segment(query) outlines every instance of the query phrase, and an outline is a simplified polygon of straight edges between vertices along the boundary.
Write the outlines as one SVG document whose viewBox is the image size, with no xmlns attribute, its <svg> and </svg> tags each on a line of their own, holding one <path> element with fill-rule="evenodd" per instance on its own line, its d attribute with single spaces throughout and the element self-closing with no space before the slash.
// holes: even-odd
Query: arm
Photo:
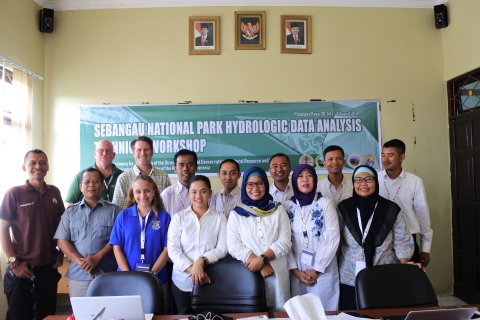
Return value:
<svg viewBox="0 0 480 320">
<path fill-rule="evenodd" d="M 227 224 L 227 241 L 228 251 L 232 257 L 245 263 L 247 262 L 247 260 L 252 253 L 252 251 L 243 244 L 239 230 L 239 227 L 237 219 L 239 219 L 238 215 L 232 211 L 229 217 Z M 251 217 L 246 219 L 252 219 Z"/>
<path fill-rule="evenodd" d="M 401 263 L 405 263 L 412 257 L 414 250 L 414 244 L 413 239 L 410 233 L 407 229 L 406 223 L 404 217 L 403 211 L 400 211 L 392 229 L 392 233 L 393 249 L 395 252 L 395 254 Z"/>
<path fill-rule="evenodd" d="M 11 257 L 16 256 L 12 241 L 11 242 L 10 232 L 11 222 L 1 219 L 0 220 L 0 242 L 1 246 L 4 251 L 7 258 Z M 11 270 L 15 275 L 20 278 L 27 278 L 31 277 L 33 273 L 31 271 L 28 267 L 26 262 L 20 262 Z"/>
<path fill-rule="evenodd" d="M 72 180 L 70 184 L 69 188 L 65 197 L 65 203 L 66 207 L 68 207 L 75 203 L 79 202 L 83 197 L 83 195 L 80 189 L 80 184 L 79 180 L 81 173 L 82 175 L 83 170 L 78 173 L 75 176 Z"/>
<path fill-rule="evenodd" d="M 208 264 L 212 264 L 223 258 L 227 255 L 228 251 L 227 242 L 227 220 L 224 214 L 218 214 L 219 219 L 218 219 L 216 225 L 208 226 L 213 233 L 218 230 L 217 240 L 213 249 L 202 254 L 208 259 Z"/>
<path fill-rule="evenodd" d="M 181 237 L 183 230 L 182 224 L 180 220 L 180 214 L 176 214 L 173 218 L 170 224 L 168 231 L 168 242 L 167 246 L 168 250 L 168 254 L 174 264 L 174 268 L 181 271 L 187 271 L 187 268 L 192 265 L 193 261 L 190 260 L 184 253 L 182 247 L 181 241 Z"/>
<path fill-rule="evenodd" d="M 418 181 L 415 186 L 415 190 L 413 202 L 413 209 L 418 220 L 420 229 L 420 260 L 424 268 L 428 265 L 430 261 L 429 252 L 430 252 L 433 234 L 433 231 L 430 226 L 430 218 L 428 204 L 427 204 L 424 186 L 422 180 L 418 177 Z"/>
<path fill-rule="evenodd" d="M 58 246 L 67 257 L 71 260 L 76 263 L 83 269 L 82 265 L 84 262 L 80 259 L 83 259 L 83 257 L 76 249 L 72 243 L 68 240 L 62 239 L 58 239 L 57 242 Z"/>
<path fill-rule="evenodd" d="M 270 261 L 283 256 L 287 255 L 292 245 L 291 240 L 291 227 L 289 219 L 285 210 L 283 206 L 279 206 L 275 214 L 279 216 L 279 227 L 278 238 L 273 242 L 268 250 L 263 254 L 268 257 Z"/>
<path fill-rule="evenodd" d="M 165 265 L 168 259 L 168 251 L 167 247 L 165 247 L 160 255 L 153 266 L 152 265 L 151 270 L 157 273 L 161 271 Z"/>
<path fill-rule="evenodd" d="M 111 245 L 107 243 L 101 250 L 96 253 L 92 255 L 89 255 L 84 258 L 79 259 L 84 263 L 81 267 L 82 269 L 86 271 L 90 274 L 93 275 L 97 274 L 97 267 L 98 265 L 104 257 L 112 253 L 113 249 Z"/>
<path fill-rule="evenodd" d="M 118 265 L 121 271 L 130 271 L 130 267 L 129 266 L 123 250 L 120 246 L 116 245 L 113 245 L 113 251 Z"/>
</svg>

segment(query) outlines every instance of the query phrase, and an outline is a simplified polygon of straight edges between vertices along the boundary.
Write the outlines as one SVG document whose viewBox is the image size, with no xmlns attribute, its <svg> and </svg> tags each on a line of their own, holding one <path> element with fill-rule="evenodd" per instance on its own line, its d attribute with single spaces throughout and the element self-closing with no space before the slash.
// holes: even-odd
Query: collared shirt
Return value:
<svg viewBox="0 0 480 320">
<path fill-rule="evenodd" d="M 168 234 L 168 248 L 169 256 L 174 264 L 172 280 L 179 289 L 187 292 L 192 290 L 192 281 L 188 273 L 184 271 L 199 258 L 205 256 L 208 260 L 210 264 L 214 263 L 223 258 L 227 255 L 227 237 L 226 233 L 227 221 L 226 217 L 221 213 L 211 207 L 199 220 L 189 205 L 189 207 L 175 214 L 172 219 Z"/>
<path fill-rule="evenodd" d="M 135 270 L 137 263 L 141 263 L 141 235 L 142 231 L 139 220 L 137 205 L 136 204 L 121 211 L 115 221 L 112 233 L 110 239 L 110 245 L 116 245 L 121 247 L 129 265 L 130 270 Z M 158 209 L 158 216 L 157 220 L 153 211 L 146 217 L 142 217 L 142 224 L 146 225 L 145 234 L 145 264 L 149 264 L 151 269 L 163 251 L 167 246 L 168 229 L 170 224 L 171 218 L 165 211 Z M 157 273 L 157 277 L 164 285 L 168 280 L 167 268 L 165 266 Z"/>
<path fill-rule="evenodd" d="M 430 218 L 429 211 L 422 179 L 415 175 L 402 170 L 401 174 L 394 180 L 389 178 L 384 169 L 378 177 L 379 183 L 379 195 L 398 204 L 404 213 L 407 227 L 411 234 L 415 234 L 420 233 L 421 239 L 421 252 L 429 253 L 431 247 L 433 232 L 430 226 Z"/>
<path fill-rule="evenodd" d="M 286 188 L 283 192 L 278 189 L 273 182 L 270 186 L 269 191 L 269 192 L 272 196 L 274 201 L 277 202 L 283 203 L 288 200 L 293 196 L 293 188 L 291 187 L 291 183 L 290 181 Z"/>
<path fill-rule="evenodd" d="M 112 171 L 110 175 L 105 178 L 105 187 L 102 193 L 102 198 L 107 201 L 112 201 L 116 184 L 118 177 L 124 172 L 119 169 L 112 163 Z M 70 203 L 76 203 L 83 199 L 83 195 L 80 189 L 80 181 L 81 177 L 87 168 L 85 168 L 77 173 L 71 183 L 64 201 Z M 95 162 L 90 168 L 98 169 Z"/>
<path fill-rule="evenodd" d="M 0 208 L 0 219 L 8 221 L 11 223 L 12 242 L 15 255 L 20 261 L 24 261 L 34 266 L 43 266 L 54 262 L 58 254 L 56 247 L 56 242 L 53 238 L 61 217 L 65 210 L 59 189 L 52 185 L 44 184 L 44 191 L 42 194 L 32 186 L 27 179 L 24 185 L 11 188 L 6 193 Z"/>
<path fill-rule="evenodd" d="M 161 193 L 162 200 L 164 204 L 166 211 L 173 217 L 174 214 L 189 207 L 191 203 L 188 194 L 188 189 L 184 185 L 179 182 L 173 185 L 168 187 L 164 190 Z M 209 206 L 214 208 L 215 204 L 215 198 L 212 193 L 212 195 L 209 200 Z"/>
<path fill-rule="evenodd" d="M 241 202 L 241 190 L 238 185 L 227 195 L 225 195 L 225 191 L 223 187 L 215 196 L 215 209 L 220 212 L 224 213 L 227 218 L 234 207 L 236 207 L 239 202 Z"/>
<path fill-rule="evenodd" d="M 84 257 L 95 254 L 104 248 L 109 242 L 111 233 L 115 219 L 120 211 L 119 207 L 102 199 L 90 210 L 84 199 L 66 209 L 54 237 L 56 239 L 63 239 L 71 242 L 80 255 Z M 67 272 L 66 277 L 72 280 L 92 280 L 94 277 L 87 272 L 81 269 L 79 265 L 72 260 L 68 259 L 70 264 Z M 115 271 L 117 268 L 115 257 L 112 253 L 101 260 L 97 268 L 99 274 Z"/>
<path fill-rule="evenodd" d="M 134 180 L 137 175 L 143 174 L 135 164 L 131 169 L 127 170 L 121 174 L 118 178 L 114 193 L 112 202 L 120 207 L 120 208 L 124 208 L 127 196 L 128 191 Z M 170 179 L 167 174 L 163 171 L 152 166 L 152 169 L 148 175 L 156 182 L 158 189 L 160 193 L 166 188 L 171 185 Z"/>
<path fill-rule="evenodd" d="M 330 198 L 337 207 L 338 203 L 345 199 L 352 197 L 353 193 L 353 183 L 349 178 L 348 181 L 344 175 L 343 180 L 338 189 L 335 189 L 335 186 L 329 181 L 328 177 L 319 181 L 317 185 L 317 191 L 321 193 L 325 197 Z"/>
</svg>

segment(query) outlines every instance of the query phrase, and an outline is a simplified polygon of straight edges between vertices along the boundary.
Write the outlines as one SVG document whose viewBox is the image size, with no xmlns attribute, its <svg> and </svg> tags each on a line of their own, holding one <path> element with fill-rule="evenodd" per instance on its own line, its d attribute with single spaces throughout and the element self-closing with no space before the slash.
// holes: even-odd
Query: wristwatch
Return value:
<svg viewBox="0 0 480 320">
<path fill-rule="evenodd" d="M 11 264 L 15 263 L 17 260 L 18 259 L 14 256 L 8 258 L 8 263 Z"/>
<path fill-rule="evenodd" d="M 203 266 L 204 268 L 207 264 L 207 258 L 204 256 L 201 257 L 201 258 L 203 261 Z"/>
<path fill-rule="evenodd" d="M 261 256 L 263 264 L 264 263 L 268 263 L 269 261 L 268 257 L 262 254 Z"/>
<path fill-rule="evenodd" d="M 151 270 L 148 272 L 154 276 L 157 276 L 157 272 L 155 272 L 152 270 Z"/>
</svg>

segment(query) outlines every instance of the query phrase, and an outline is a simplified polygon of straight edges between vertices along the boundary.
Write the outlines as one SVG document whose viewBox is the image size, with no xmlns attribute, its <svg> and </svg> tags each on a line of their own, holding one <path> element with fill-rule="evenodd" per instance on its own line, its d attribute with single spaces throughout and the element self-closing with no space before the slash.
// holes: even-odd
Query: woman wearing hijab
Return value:
<svg viewBox="0 0 480 320">
<path fill-rule="evenodd" d="M 285 210 L 281 204 L 273 202 L 272 196 L 268 193 L 269 183 L 265 171 L 255 166 L 245 170 L 241 191 L 241 203 L 230 213 L 227 228 L 227 243 L 229 253 L 235 258 L 245 263 L 248 270 L 252 272 L 260 272 L 264 278 L 266 291 L 267 305 L 273 307 L 277 311 L 284 311 L 283 306 L 290 297 L 289 275 L 287 265 L 287 255 L 291 246 L 291 230 L 289 220 Z"/>
<path fill-rule="evenodd" d="M 288 266 L 290 270 L 291 292 L 292 296 L 314 293 L 319 297 L 325 310 L 330 311 L 338 310 L 339 292 L 339 278 L 336 254 L 340 240 L 338 217 L 335 205 L 330 199 L 321 196 L 321 194 L 316 192 L 317 180 L 317 175 L 314 168 L 307 164 L 301 164 L 296 167 L 292 175 L 292 184 L 294 196 L 285 204 L 291 224 L 292 238 L 292 248 L 288 256 Z"/>
<path fill-rule="evenodd" d="M 397 204 L 380 196 L 379 193 L 377 172 L 371 167 L 363 165 L 356 168 L 352 177 L 354 187 L 353 196 L 339 203 L 341 240 L 339 261 L 340 283 L 340 310 L 346 310 L 357 309 L 355 294 L 355 277 L 357 272 L 366 267 L 385 264 L 407 263 L 413 254 L 414 246 L 413 239 L 407 228 L 403 214 Z"/>
</svg>

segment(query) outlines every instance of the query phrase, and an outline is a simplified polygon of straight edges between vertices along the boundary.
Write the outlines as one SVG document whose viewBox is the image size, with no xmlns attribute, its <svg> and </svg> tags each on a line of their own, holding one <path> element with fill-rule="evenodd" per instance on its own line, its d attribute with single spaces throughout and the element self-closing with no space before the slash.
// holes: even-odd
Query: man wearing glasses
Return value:
<svg viewBox="0 0 480 320">
<path fill-rule="evenodd" d="M 101 140 L 96 145 L 96 150 L 94 151 L 95 163 L 89 168 L 94 168 L 100 171 L 105 177 L 105 187 L 102 192 L 102 198 L 107 201 L 112 201 L 116 183 L 118 178 L 123 171 L 117 168 L 112 162 L 115 157 L 115 154 L 113 144 L 107 140 Z M 65 204 L 67 208 L 74 203 L 80 202 L 83 199 L 83 195 L 80 189 L 81 177 L 87 168 L 86 168 L 79 171 L 72 181 L 66 196 L 65 199 Z"/>
</svg>

